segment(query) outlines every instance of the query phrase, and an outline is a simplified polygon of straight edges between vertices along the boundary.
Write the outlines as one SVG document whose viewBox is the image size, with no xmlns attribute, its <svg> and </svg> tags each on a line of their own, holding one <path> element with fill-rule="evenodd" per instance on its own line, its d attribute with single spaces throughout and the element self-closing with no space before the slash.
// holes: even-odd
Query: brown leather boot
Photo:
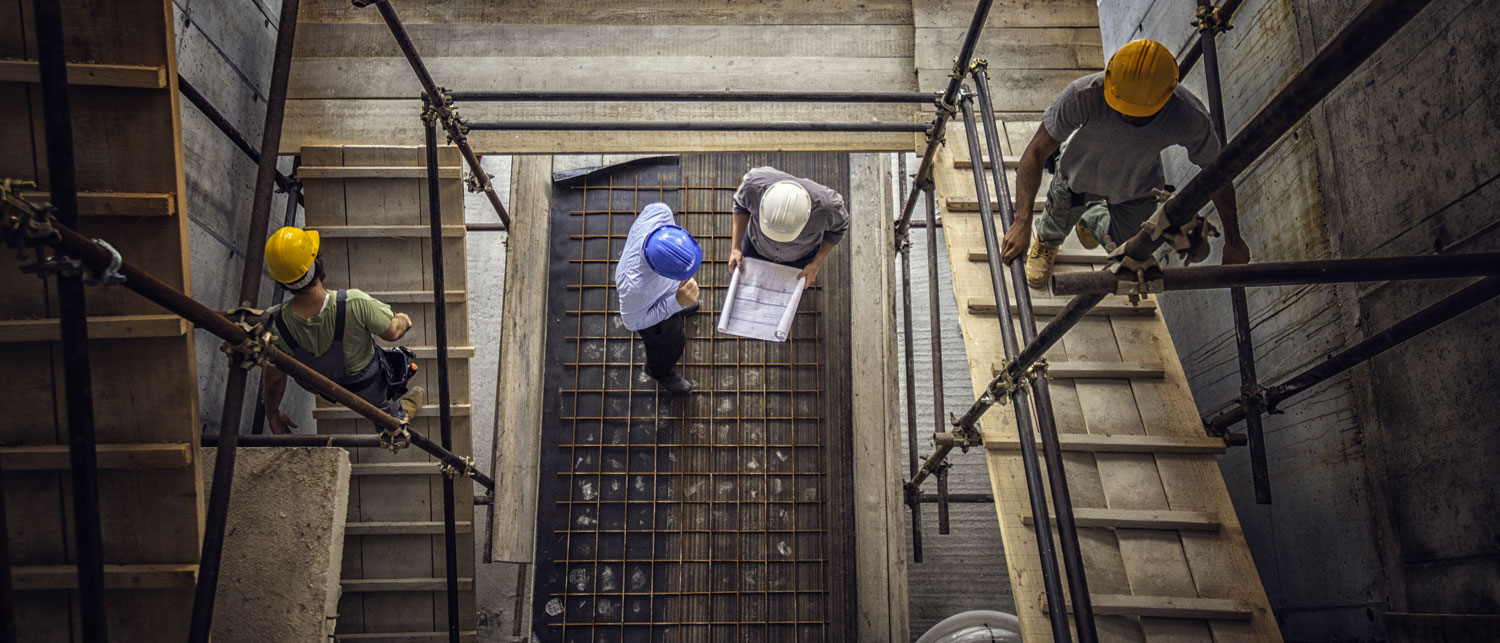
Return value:
<svg viewBox="0 0 1500 643">
<path fill-rule="evenodd" d="M 1046 286 L 1060 247 L 1037 240 L 1034 244 L 1028 256 L 1025 267 L 1026 279 L 1031 286 L 1042 289 Z"/>
<path fill-rule="evenodd" d="M 399 402 L 401 407 L 406 413 L 406 420 L 413 420 L 422 407 L 425 401 L 425 390 L 419 386 L 411 386 L 408 392 L 400 398 Z"/>
<path fill-rule="evenodd" d="M 1082 246 L 1086 249 L 1092 250 L 1099 247 L 1100 243 L 1087 226 L 1081 222 L 1076 225 L 1076 234 Z"/>
</svg>

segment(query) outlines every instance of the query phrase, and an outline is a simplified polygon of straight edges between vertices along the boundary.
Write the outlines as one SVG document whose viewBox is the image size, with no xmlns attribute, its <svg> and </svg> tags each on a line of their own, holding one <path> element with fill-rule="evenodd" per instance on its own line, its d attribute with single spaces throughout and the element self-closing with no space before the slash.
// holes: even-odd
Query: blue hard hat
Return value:
<svg viewBox="0 0 1500 643">
<path fill-rule="evenodd" d="M 658 274 L 676 280 L 686 280 L 696 273 L 702 261 L 703 253 L 701 246 L 687 230 L 675 225 L 664 225 L 651 232 L 646 239 L 644 246 L 644 256 L 649 267 Z"/>
</svg>

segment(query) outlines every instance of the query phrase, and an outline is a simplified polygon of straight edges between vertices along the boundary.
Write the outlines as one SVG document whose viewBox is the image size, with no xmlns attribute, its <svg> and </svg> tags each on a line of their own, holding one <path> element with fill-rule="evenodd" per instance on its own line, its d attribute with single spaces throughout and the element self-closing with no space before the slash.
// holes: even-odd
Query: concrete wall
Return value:
<svg viewBox="0 0 1500 643">
<path fill-rule="evenodd" d="M 1384 612 L 1500 613 L 1500 511 L 1492 500 L 1500 472 L 1500 423 L 1482 402 L 1500 392 L 1491 330 L 1500 318 L 1500 305 L 1490 302 L 1460 318 L 1296 398 L 1265 422 L 1274 505 L 1255 505 L 1246 451 L 1233 451 L 1220 461 L 1268 592 L 1288 640 L 1372 640 L 1382 638 Z M 1493 251 L 1500 243 L 1492 207 L 1500 152 L 1492 143 L 1500 132 L 1500 90 L 1489 80 L 1497 67 L 1499 13 L 1492 4 L 1473 0 L 1436 0 L 1237 181 L 1243 230 L 1256 261 Z M 1275 383 L 1459 288 L 1458 282 L 1252 289 L 1248 295 L 1261 380 Z M 1351 0 L 1247 0 L 1221 42 L 1226 118 L 1231 137 L 1364 3 Z M 1227 292 L 1164 295 L 1161 302 L 1202 412 L 1216 412 L 1237 395 L 1239 385 Z M 1099 9 L 1106 55 L 1131 38 L 1152 37 L 1181 53 L 1192 36 L 1190 7 L 1164 0 L 1104 0 Z M 1168 153 L 1169 180 L 1182 186 L 1192 171 L 1178 150 Z M 1203 96 L 1201 65 L 1184 82 Z"/>
<path fill-rule="evenodd" d="M 280 0 L 255 0 L 248 2 L 225 2 L 221 0 L 173 0 L 179 73 L 223 114 L 257 148 L 261 140 L 280 6 Z M 194 297 L 213 309 L 229 309 L 237 303 L 255 184 L 256 166 L 185 98 L 181 100 L 183 155 L 188 199 L 190 259 Z M 216 434 L 220 423 L 226 368 L 218 339 L 203 334 L 197 343 L 200 408 L 204 430 Z M 292 385 L 282 407 L 301 425 L 310 428 L 312 396 Z M 285 195 L 277 194 L 273 201 L 267 233 L 283 225 L 285 213 Z M 259 386 L 259 377 L 253 377 L 242 424 L 247 432 Z M 264 278 L 259 305 L 268 306 L 273 292 L 270 278 Z M 291 172 L 291 158 L 280 162 L 283 173 Z"/>
</svg>

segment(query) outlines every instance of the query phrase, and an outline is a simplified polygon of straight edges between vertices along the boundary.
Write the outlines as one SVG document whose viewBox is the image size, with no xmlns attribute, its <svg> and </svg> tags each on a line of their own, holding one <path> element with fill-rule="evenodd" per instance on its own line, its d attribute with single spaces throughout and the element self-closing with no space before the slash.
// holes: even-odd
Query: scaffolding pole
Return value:
<svg viewBox="0 0 1500 643">
<path fill-rule="evenodd" d="M 1199 22 L 1206 18 L 1215 24 L 1221 25 L 1220 32 L 1229 30 L 1228 24 L 1243 3 L 1243 0 L 1225 0 L 1224 4 L 1216 8 L 1212 6 L 1211 0 L 1199 0 Z M 1179 79 L 1185 79 L 1198 61 L 1205 53 L 1202 47 L 1204 40 L 1200 26 L 1200 35 L 1191 42 L 1183 54 L 1182 59 L 1179 63 Z M 1201 7 L 1206 6 L 1211 13 L 1206 15 Z"/>
<path fill-rule="evenodd" d="M 475 190 L 483 192 L 507 230 L 511 225 L 511 218 L 494 188 L 487 171 L 483 169 L 467 138 L 467 132 L 470 128 L 461 119 L 452 104 L 454 98 L 436 84 L 394 8 L 388 0 L 351 0 L 357 8 L 375 4 L 382 18 L 412 69 L 422 87 L 424 95 L 432 97 L 433 108 L 437 114 L 437 119 L 445 129 L 448 140 L 458 147 L 461 154 L 470 167 Z"/>
<path fill-rule="evenodd" d="M 1486 277 L 1500 274 L 1500 252 L 1430 255 L 1286 262 L 1255 263 L 1239 265 L 1201 266 L 1161 269 L 1159 280 L 1148 284 L 1152 292 L 1242 287 L 1274 286 Z M 1122 283 L 1109 273 L 1096 271 L 1058 274 L 1052 276 L 1053 292 L 1072 295 L 1103 295 L 1122 291 Z M 1130 291 L 1134 284 L 1123 284 Z"/>
<path fill-rule="evenodd" d="M 104 581 L 95 428 L 85 295 L 82 275 L 58 272 L 56 282 L 68 434 L 73 503 L 73 517 L 82 639 L 87 643 L 101 643 L 108 640 L 104 598 Z M 60 0 L 35 0 L 33 5 L 51 200 L 62 222 L 76 227 L 78 214 L 75 155 L 69 94 L 62 8 Z"/>
<path fill-rule="evenodd" d="M 919 468 L 914 361 L 913 317 L 911 297 L 911 264 L 910 237 L 896 239 L 902 266 L 902 299 L 903 339 L 905 361 L 904 376 L 905 388 L 908 477 L 914 476 Z M 920 504 L 908 502 L 911 513 L 912 529 L 913 563 L 923 563 L 923 543 Z M 907 189 L 905 155 L 898 155 L 898 198 L 904 201 Z"/>
<path fill-rule="evenodd" d="M 178 78 L 178 91 L 205 116 L 223 134 L 254 163 L 260 164 L 260 153 L 216 107 L 210 102 L 185 78 L 179 73 Z M 290 194 L 293 190 L 291 179 L 277 171 L 275 175 L 276 186 Z M 297 202 L 301 203 L 301 194 L 297 192 Z"/>
<path fill-rule="evenodd" d="M 440 443 L 445 450 L 453 449 L 451 406 L 448 360 L 448 341 L 445 298 L 445 259 L 443 242 L 438 147 L 436 128 L 437 113 L 435 107 L 436 96 L 426 96 L 426 108 L 421 116 L 424 124 L 429 206 L 431 259 L 433 266 L 432 282 L 434 302 L 439 407 Z M 450 476 L 444 476 L 442 481 L 448 638 L 450 643 L 460 643 L 458 562 L 454 479 Z"/>
<path fill-rule="evenodd" d="M 1500 295 L 1500 277 L 1488 277 L 1473 283 L 1434 304 L 1314 366 L 1275 385 L 1265 388 L 1261 396 L 1261 406 L 1265 412 L 1273 412 L 1282 402 L 1372 358 L 1377 355 Z M 1247 418 L 1247 408 L 1242 402 L 1205 421 L 1205 428 L 1209 434 L 1221 434 L 1240 421 Z"/>
<path fill-rule="evenodd" d="M 294 164 L 293 173 L 287 183 L 287 206 L 283 221 L 283 227 L 293 227 L 297 225 L 296 217 L 298 206 L 302 200 L 302 183 L 296 176 L 296 168 Z M 264 406 L 264 391 L 260 390 L 255 406 L 251 429 L 251 435 L 258 435 L 264 433 L 266 414 Z M 272 307 L 282 304 L 287 291 L 283 288 L 275 288 L 272 297 Z"/>
</svg>

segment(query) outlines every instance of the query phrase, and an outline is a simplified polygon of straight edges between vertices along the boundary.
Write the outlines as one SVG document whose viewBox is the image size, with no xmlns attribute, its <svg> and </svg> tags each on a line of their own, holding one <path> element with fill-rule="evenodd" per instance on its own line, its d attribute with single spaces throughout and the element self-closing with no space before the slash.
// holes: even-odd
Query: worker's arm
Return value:
<svg viewBox="0 0 1500 643">
<path fill-rule="evenodd" d="M 813 260 L 799 272 L 798 277 L 806 279 L 805 287 L 811 287 L 815 281 L 823 263 L 836 246 L 835 244 L 824 241 L 820 246 Z"/>
<path fill-rule="evenodd" d="M 744 235 L 750 219 L 750 215 L 735 213 L 732 234 L 732 244 L 728 262 L 728 268 L 731 275 L 743 260 L 743 255 L 741 249 Z"/>
<path fill-rule="evenodd" d="M 392 318 L 390 323 L 386 330 L 378 334 L 382 339 L 393 342 L 399 340 L 408 332 L 412 325 L 410 318 L 406 313 L 396 313 Z"/>
<path fill-rule="evenodd" d="M 1241 264 L 1248 263 L 1250 256 L 1248 247 L 1242 238 L 1238 222 L 1237 204 L 1235 190 L 1232 182 L 1226 182 L 1224 186 L 1214 193 L 1212 198 L 1224 228 L 1224 244 L 1222 264 Z"/>
<path fill-rule="evenodd" d="M 1005 233 L 1002 245 L 1002 258 L 1007 263 L 1023 253 L 1030 244 L 1032 230 L 1033 206 L 1040 184 L 1045 161 L 1062 143 L 1050 135 L 1045 126 L 1039 126 L 1036 133 L 1019 160 L 1017 172 L 1016 199 L 1013 223 Z"/>
<path fill-rule="evenodd" d="M 270 364 L 264 364 L 263 369 L 263 378 L 262 393 L 265 410 L 265 416 L 273 434 L 292 434 L 291 430 L 298 426 L 280 407 L 284 395 L 287 378 L 286 374 Z"/>
</svg>

